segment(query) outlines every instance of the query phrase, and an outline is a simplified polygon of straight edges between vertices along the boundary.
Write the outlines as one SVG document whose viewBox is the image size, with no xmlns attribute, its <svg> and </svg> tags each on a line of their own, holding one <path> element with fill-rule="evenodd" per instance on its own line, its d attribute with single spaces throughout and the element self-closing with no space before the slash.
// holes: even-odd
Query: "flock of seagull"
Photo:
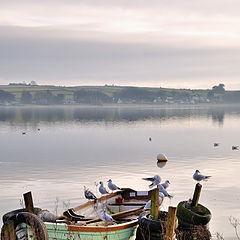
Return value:
<svg viewBox="0 0 240 240">
<path fill-rule="evenodd" d="M 97 200 L 97 198 L 93 192 L 92 192 L 84 186 L 84 195 L 86 199 L 91 200 Z M 109 179 L 108 182 L 108 188 L 112 191 L 116 190 L 120 190 L 122 189 L 118 187 L 118 186 L 113 183 L 111 179 Z M 99 185 L 100 185 L 98 189 L 99 191 L 102 195 L 107 194 L 109 193 L 105 187 L 104 186 L 103 182 L 101 181 L 100 180 Z"/>
<path fill-rule="evenodd" d="M 161 204 L 164 198 L 167 197 L 171 199 L 173 196 L 168 193 L 167 190 L 170 184 L 169 180 L 167 180 L 163 183 L 161 183 L 161 177 L 158 175 L 154 175 L 156 176 L 141 179 L 152 182 L 149 186 L 150 190 L 151 189 L 156 186 L 158 188 L 159 192 L 159 203 Z M 114 223 L 114 220 L 111 215 L 108 214 L 104 208 L 102 209 L 101 209 L 98 215 L 105 223 Z M 199 170 L 196 170 L 194 174 L 193 175 L 193 179 L 197 181 L 198 182 L 202 181 L 206 181 L 212 176 L 209 176 L 201 174 Z M 97 198 L 95 194 L 84 186 L 84 195 L 86 199 L 91 200 L 97 201 Z M 120 190 L 122 189 L 115 184 L 114 184 L 110 178 L 107 185 L 112 192 L 116 190 Z M 105 187 L 102 181 L 100 181 L 98 190 L 102 195 L 107 194 L 109 193 Z M 150 209 L 151 205 L 151 200 L 149 200 L 146 204 L 144 208 L 144 210 L 146 210 Z"/>
</svg>

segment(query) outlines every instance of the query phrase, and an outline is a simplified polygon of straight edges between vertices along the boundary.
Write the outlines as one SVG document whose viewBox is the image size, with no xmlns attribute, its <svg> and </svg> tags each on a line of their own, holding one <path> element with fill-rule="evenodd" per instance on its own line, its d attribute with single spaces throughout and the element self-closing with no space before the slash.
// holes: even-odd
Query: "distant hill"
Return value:
<svg viewBox="0 0 240 240">
<path fill-rule="evenodd" d="M 200 104 L 198 103 L 207 104 L 212 103 L 216 104 L 225 103 L 240 103 L 240 91 L 226 91 L 224 88 L 224 84 L 220 84 L 209 89 L 204 90 L 200 89 L 182 89 L 160 88 L 141 87 L 121 86 L 114 86 L 110 85 L 100 86 L 84 86 L 68 87 L 45 85 L 10 83 L 12 84 L 0 86 L 0 105 L 36 104 L 40 105 L 59 104 L 92 104 L 96 105 L 109 104 Z"/>
</svg>

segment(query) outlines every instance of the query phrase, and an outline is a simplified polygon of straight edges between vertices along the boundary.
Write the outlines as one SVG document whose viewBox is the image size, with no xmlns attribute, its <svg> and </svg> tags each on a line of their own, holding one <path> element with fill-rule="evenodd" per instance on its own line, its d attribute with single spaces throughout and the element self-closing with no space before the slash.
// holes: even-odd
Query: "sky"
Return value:
<svg viewBox="0 0 240 240">
<path fill-rule="evenodd" d="M 240 5 L 240 0 L 204 0 L 200 1 L 184 0 L 118 0 L 39 0 L 0 0 L 0 84 L 7 84 L 11 82 L 28 82 L 35 81 L 39 84 L 46 84 L 62 86 L 91 85 L 109 85 L 184 88 L 199 89 L 209 89 L 222 82 L 227 90 L 240 90 L 240 17 L 239 13 Z"/>
</svg>

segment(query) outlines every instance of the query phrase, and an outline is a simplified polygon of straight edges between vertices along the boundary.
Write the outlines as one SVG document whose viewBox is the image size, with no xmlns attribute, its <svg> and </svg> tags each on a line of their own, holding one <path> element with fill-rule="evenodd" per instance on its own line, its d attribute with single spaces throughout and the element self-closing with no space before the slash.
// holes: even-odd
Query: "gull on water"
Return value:
<svg viewBox="0 0 240 240">
<path fill-rule="evenodd" d="M 165 187 L 165 189 L 169 187 L 170 183 L 169 180 L 166 180 L 165 182 L 161 184 L 163 187 L 164 189 Z"/>
<path fill-rule="evenodd" d="M 85 187 L 87 186 L 84 186 L 84 192 L 85 198 L 87 198 L 89 200 L 96 200 L 97 198 L 90 190 Z"/>
<path fill-rule="evenodd" d="M 160 184 L 161 180 L 160 176 L 158 175 L 153 176 L 155 177 L 143 178 L 141 179 L 153 182 L 148 186 L 151 188 L 156 185 Z"/>
<path fill-rule="evenodd" d="M 193 179 L 199 182 L 203 180 L 203 181 L 207 181 L 211 176 L 206 176 L 201 174 L 199 170 L 196 170 L 194 174 L 193 175 Z"/>
<path fill-rule="evenodd" d="M 121 188 L 118 187 L 118 186 L 111 182 L 113 181 L 110 179 L 108 181 L 108 188 L 113 191 Z"/>
<path fill-rule="evenodd" d="M 99 184 L 100 184 L 99 188 L 99 192 L 102 194 L 107 194 L 108 192 L 104 186 L 102 181 L 100 181 Z"/>
<path fill-rule="evenodd" d="M 160 184 L 157 185 L 157 186 L 159 190 L 159 195 L 161 192 L 164 196 L 165 197 L 172 198 L 173 196 L 169 194 L 165 188 Z"/>
<path fill-rule="evenodd" d="M 104 209 L 100 211 L 99 214 L 99 218 L 103 221 L 107 223 L 111 223 L 115 221 L 114 220 L 111 215 L 109 215 Z"/>
</svg>

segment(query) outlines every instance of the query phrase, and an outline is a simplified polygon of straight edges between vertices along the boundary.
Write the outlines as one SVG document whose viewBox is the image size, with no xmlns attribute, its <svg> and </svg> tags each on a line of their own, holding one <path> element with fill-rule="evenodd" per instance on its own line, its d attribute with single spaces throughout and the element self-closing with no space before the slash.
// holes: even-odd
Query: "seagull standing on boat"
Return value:
<svg viewBox="0 0 240 240">
<path fill-rule="evenodd" d="M 159 196 L 161 192 L 164 196 L 165 197 L 172 198 L 173 196 L 169 194 L 165 188 L 160 184 L 157 185 L 157 186 L 159 190 Z"/>
<path fill-rule="evenodd" d="M 105 209 L 101 210 L 99 214 L 99 218 L 103 221 L 107 223 L 113 223 L 114 221 L 112 217 L 112 216 L 105 212 L 107 211 L 103 210 Z"/>
<path fill-rule="evenodd" d="M 147 210 L 151 209 L 151 200 L 149 200 L 145 205 L 143 210 Z M 164 197 L 164 195 L 160 195 L 159 193 L 159 202 L 160 206 L 163 201 Z"/>
<path fill-rule="evenodd" d="M 203 181 L 207 181 L 211 176 L 206 176 L 201 174 L 199 170 L 196 170 L 193 176 L 193 179 L 199 182 L 203 180 Z"/>
<path fill-rule="evenodd" d="M 86 186 L 84 186 L 84 194 L 86 199 L 91 200 L 96 200 L 97 198 L 91 191 L 86 188 Z"/>
<path fill-rule="evenodd" d="M 147 178 L 143 178 L 141 179 L 145 180 L 153 182 L 148 186 L 151 188 L 156 185 L 160 184 L 161 180 L 161 179 L 159 175 L 155 175 L 154 177 Z"/>
<path fill-rule="evenodd" d="M 110 179 L 108 181 L 108 188 L 113 191 L 121 188 L 118 187 L 118 186 L 111 182 L 113 181 Z"/>
<path fill-rule="evenodd" d="M 104 186 L 103 187 L 103 182 L 101 181 L 98 183 L 100 184 L 99 188 L 99 192 L 102 194 L 107 194 L 108 192 Z"/>
<path fill-rule="evenodd" d="M 162 187 L 166 189 L 168 188 L 170 184 L 169 180 L 166 180 L 165 182 L 160 185 L 164 186 Z"/>
</svg>

